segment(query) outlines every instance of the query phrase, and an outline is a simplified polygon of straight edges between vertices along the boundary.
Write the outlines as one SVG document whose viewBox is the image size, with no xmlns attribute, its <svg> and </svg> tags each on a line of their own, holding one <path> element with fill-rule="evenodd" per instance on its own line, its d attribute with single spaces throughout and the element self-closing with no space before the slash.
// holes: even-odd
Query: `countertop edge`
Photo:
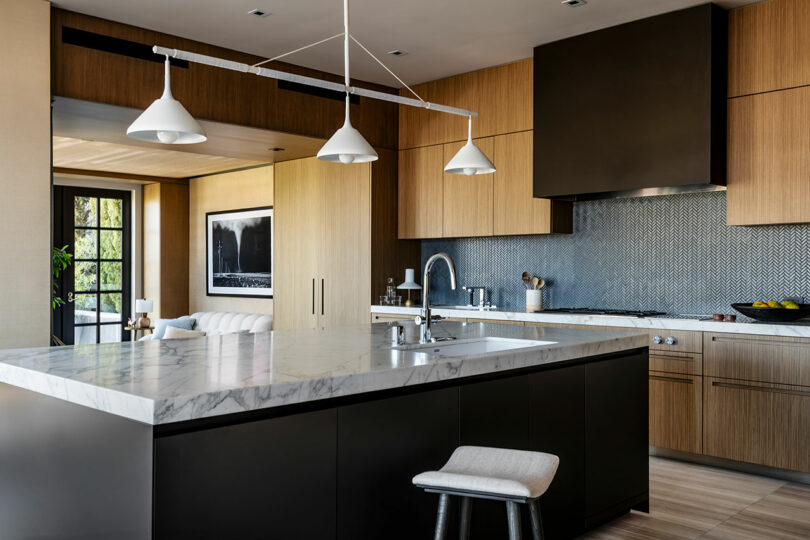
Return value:
<svg viewBox="0 0 810 540">
<path fill-rule="evenodd" d="M 480 311 L 437 307 L 431 308 L 432 314 L 447 317 L 483 319 L 497 321 L 513 321 L 537 323 L 568 324 L 576 324 L 598 326 L 631 327 L 643 330 L 655 329 L 693 331 L 791 337 L 810 338 L 810 325 L 773 324 L 705 321 L 690 319 L 674 319 L 663 317 L 647 318 L 551 313 L 534 313 L 507 311 Z M 372 305 L 371 314 L 414 316 L 420 313 L 420 307 L 384 306 Z"/>
</svg>

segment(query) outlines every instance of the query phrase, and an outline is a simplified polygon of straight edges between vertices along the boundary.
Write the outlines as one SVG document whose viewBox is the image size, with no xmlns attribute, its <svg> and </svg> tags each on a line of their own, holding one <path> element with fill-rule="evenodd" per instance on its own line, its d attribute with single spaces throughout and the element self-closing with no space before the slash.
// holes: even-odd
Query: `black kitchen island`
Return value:
<svg viewBox="0 0 810 540">
<path fill-rule="evenodd" d="M 114 537 L 119 538 L 336 538 L 431 538 L 437 499 L 410 484 L 414 474 L 440 467 L 459 444 L 538 450 L 560 456 L 560 468 L 541 505 L 548 538 L 569 538 L 632 508 L 646 510 L 648 498 L 647 413 L 648 386 L 646 337 L 615 332 L 443 323 L 446 330 L 464 342 L 488 337 L 542 341 L 546 344 L 478 355 L 444 356 L 428 349 L 396 350 L 386 344 L 384 325 L 216 337 L 204 339 L 0 352 L 0 534 L 4 538 Z M 476 500 L 473 511 L 473 538 L 507 537 L 503 503 Z"/>
</svg>

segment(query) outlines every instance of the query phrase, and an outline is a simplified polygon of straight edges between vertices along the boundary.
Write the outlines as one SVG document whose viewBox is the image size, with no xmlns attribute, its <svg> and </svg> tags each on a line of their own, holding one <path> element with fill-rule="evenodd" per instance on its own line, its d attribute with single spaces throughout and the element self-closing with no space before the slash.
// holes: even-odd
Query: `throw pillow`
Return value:
<svg viewBox="0 0 810 540">
<path fill-rule="evenodd" d="M 172 326 L 168 326 L 165 331 L 163 339 L 165 340 L 176 339 L 181 339 L 203 337 L 207 334 L 203 331 L 188 330 Z"/>
<path fill-rule="evenodd" d="M 188 316 L 184 316 L 176 319 L 159 319 L 155 325 L 154 338 L 158 340 L 163 338 L 166 331 L 167 327 L 173 327 L 187 330 L 191 330 L 196 322 L 196 320 Z"/>
</svg>

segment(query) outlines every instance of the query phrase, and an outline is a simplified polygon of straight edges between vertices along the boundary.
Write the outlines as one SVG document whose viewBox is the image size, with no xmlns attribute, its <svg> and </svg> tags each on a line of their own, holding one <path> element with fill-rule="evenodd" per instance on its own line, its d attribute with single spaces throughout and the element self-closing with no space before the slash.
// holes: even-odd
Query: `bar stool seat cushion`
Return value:
<svg viewBox="0 0 810 540">
<path fill-rule="evenodd" d="M 440 470 L 421 473 L 413 478 L 413 483 L 419 487 L 509 497 L 532 499 L 539 497 L 546 491 L 556 472 L 559 462 L 559 457 L 547 453 L 472 446 L 463 446 L 457 448 L 448 461 Z"/>
</svg>

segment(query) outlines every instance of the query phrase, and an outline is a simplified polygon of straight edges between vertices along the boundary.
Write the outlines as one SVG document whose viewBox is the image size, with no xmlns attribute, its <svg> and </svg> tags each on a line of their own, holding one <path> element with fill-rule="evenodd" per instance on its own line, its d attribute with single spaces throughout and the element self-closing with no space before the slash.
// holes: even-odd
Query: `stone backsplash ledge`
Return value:
<svg viewBox="0 0 810 540">
<path fill-rule="evenodd" d="M 547 284 L 543 299 L 547 307 L 586 307 L 628 309 L 645 309 L 684 314 L 731 313 L 730 303 L 796 297 L 810 297 L 810 225 L 727 227 L 725 223 L 725 192 L 717 192 L 579 202 L 574 205 L 574 234 L 428 240 L 422 242 L 422 264 L 431 253 L 446 250 L 455 260 L 459 281 L 459 291 L 450 291 L 448 274 L 443 264 L 435 265 L 431 280 L 431 301 L 436 304 L 466 304 L 467 297 L 461 286 L 487 286 L 494 303 L 500 307 L 524 309 L 526 296 L 519 276 L 524 270 L 544 278 Z"/>
</svg>

